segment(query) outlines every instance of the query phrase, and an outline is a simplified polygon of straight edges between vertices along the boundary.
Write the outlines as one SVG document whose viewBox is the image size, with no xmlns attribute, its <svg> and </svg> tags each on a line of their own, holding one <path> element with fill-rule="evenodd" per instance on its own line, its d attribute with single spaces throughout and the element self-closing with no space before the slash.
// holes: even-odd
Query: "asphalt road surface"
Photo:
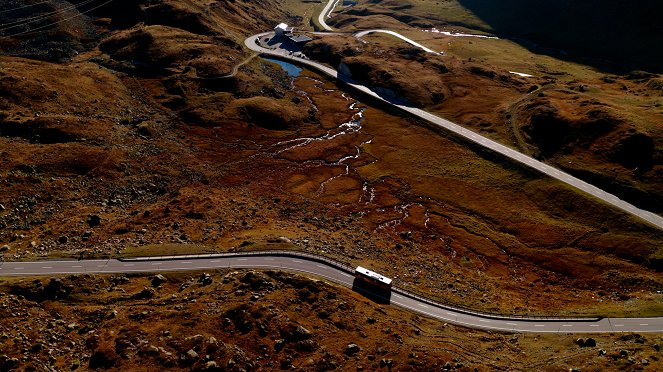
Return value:
<svg viewBox="0 0 663 372">
<path fill-rule="evenodd" d="M 357 91 L 371 96 L 441 128 L 448 130 L 468 140 L 491 150 L 576 188 L 623 211 L 639 218 L 663 230 L 663 217 L 648 211 L 639 208 L 627 202 L 620 199 L 616 196 L 573 176 L 560 170 L 510 148 L 454 123 L 425 111 L 380 95 L 369 88 L 325 65 L 311 60 L 290 55 L 287 50 L 264 48 L 256 42 L 261 38 L 273 34 L 269 32 L 248 37 L 244 43 L 250 50 L 308 66 L 326 75 L 343 82 Z"/>
<path fill-rule="evenodd" d="M 328 31 L 332 31 L 333 30 L 326 22 L 326 20 L 329 15 L 333 9 L 340 0 L 329 0 L 329 2 L 327 3 L 318 17 L 318 23 L 322 26 L 324 30 Z"/>
<path fill-rule="evenodd" d="M 245 253 L 167 257 L 138 258 L 119 260 L 79 260 L 16 262 L 0 262 L 0 277 L 18 276 L 22 277 L 82 274 L 106 274 L 139 272 L 143 273 L 154 272 L 209 270 L 226 268 L 239 269 L 276 269 L 311 274 L 351 288 L 354 280 L 353 269 L 317 256 L 292 252 L 262 252 L 258 253 Z M 558 333 L 570 333 L 663 332 L 663 317 L 649 318 L 584 318 L 577 319 L 504 317 L 445 306 L 416 296 L 400 289 L 394 289 L 391 294 L 390 304 L 449 323 L 472 328 L 507 332 Z"/>
<path fill-rule="evenodd" d="M 404 36 L 396 32 L 388 30 L 378 29 L 371 30 L 361 31 L 354 34 L 355 37 L 360 38 L 369 34 L 374 33 L 383 33 L 391 35 L 401 39 L 408 43 L 425 51 L 431 53 L 438 55 L 442 54 L 431 49 Z"/>
</svg>

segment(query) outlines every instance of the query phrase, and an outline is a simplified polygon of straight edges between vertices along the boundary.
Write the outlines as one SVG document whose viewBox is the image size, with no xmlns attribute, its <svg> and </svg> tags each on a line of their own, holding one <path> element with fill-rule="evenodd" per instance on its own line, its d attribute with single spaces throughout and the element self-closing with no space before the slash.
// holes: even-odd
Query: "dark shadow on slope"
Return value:
<svg viewBox="0 0 663 372">
<path fill-rule="evenodd" d="M 607 72 L 622 73 L 634 70 L 645 70 L 659 73 L 663 72 L 663 49 L 659 47 L 663 42 L 663 23 L 660 18 L 663 13 L 663 3 L 659 0 L 643 0 L 635 2 L 629 2 L 618 0 L 458 0 L 461 4 L 491 26 L 497 35 L 516 41 L 533 52 L 551 55 L 557 58 L 573 61 L 596 67 Z"/>
</svg>

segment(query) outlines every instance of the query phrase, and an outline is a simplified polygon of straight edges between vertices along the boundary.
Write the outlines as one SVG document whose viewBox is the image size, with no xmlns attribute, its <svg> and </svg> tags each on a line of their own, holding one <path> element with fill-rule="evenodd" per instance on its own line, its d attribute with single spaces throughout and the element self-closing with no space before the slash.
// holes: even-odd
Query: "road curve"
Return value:
<svg viewBox="0 0 663 372">
<path fill-rule="evenodd" d="M 437 52 L 429 48 L 406 37 L 396 32 L 388 30 L 380 29 L 371 29 L 373 30 L 368 30 L 355 33 L 354 36 L 358 38 L 362 38 L 362 37 L 372 33 L 385 33 L 396 37 L 403 40 L 408 43 L 416 47 L 420 48 L 429 53 L 432 53 L 437 55 L 441 55 L 442 53 Z"/>
<path fill-rule="evenodd" d="M 352 268 L 322 257 L 306 253 L 287 251 L 270 251 L 221 254 L 133 258 L 129 259 L 40 261 L 26 262 L 0 262 L 0 277 L 18 276 L 25 277 L 30 276 L 135 273 L 206 270 L 227 268 L 236 269 L 278 269 L 311 274 L 348 287 L 352 287 L 354 278 Z M 649 318 L 537 318 L 511 317 L 480 313 L 444 305 L 419 297 L 399 288 L 394 288 L 391 294 L 390 304 L 449 323 L 472 328 L 505 332 L 558 333 L 608 333 L 623 332 L 658 333 L 663 332 L 663 317 Z"/>
<path fill-rule="evenodd" d="M 318 23 L 322 26 L 324 30 L 329 31 L 333 31 L 333 29 L 326 23 L 326 19 L 329 15 L 334 7 L 335 7 L 339 0 L 329 0 L 318 17 Z"/>
<path fill-rule="evenodd" d="M 472 142 L 509 158 L 523 165 L 536 170 L 571 186 L 579 190 L 638 218 L 663 230 L 663 217 L 656 214 L 639 208 L 621 199 L 614 195 L 560 170 L 501 144 L 452 122 L 425 111 L 393 100 L 380 95 L 369 88 L 325 65 L 311 60 L 290 55 L 285 50 L 264 48 L 258 44 L 256 40 L 273 33 L 268 32 L 251 36 L 245 40 L 245 45 L 250 49 L 257 52 L 308 66 L 313 69 L 342 82 L 361 93 L 366 94 L 443 129 L 450 131 Z"/>
</svg>

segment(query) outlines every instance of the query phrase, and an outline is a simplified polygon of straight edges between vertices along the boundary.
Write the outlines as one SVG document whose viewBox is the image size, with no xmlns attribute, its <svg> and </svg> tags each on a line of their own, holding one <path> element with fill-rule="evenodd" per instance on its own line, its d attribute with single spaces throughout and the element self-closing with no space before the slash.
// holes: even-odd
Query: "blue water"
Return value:
<svg viewBox="0 0 663 372">
<path fill-rule="evenodd" d="M 299 67 L 294 64 L 280 60 L 266 57 L 262 58 L 266 60 L 277 64 L 291 77 L 296 77 L 300 75 L 302 68 Z"/>
</svg>

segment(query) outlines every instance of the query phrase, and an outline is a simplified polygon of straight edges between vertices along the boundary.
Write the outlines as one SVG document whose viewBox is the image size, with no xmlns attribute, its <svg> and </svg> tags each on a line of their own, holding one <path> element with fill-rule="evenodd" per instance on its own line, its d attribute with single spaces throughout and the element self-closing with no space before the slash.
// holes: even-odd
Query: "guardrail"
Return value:
<svg viewBox="0 0 663 372">
<path fill-rule="evenodd" d="M 325 264 L 349 274 L 354 274 L 354 266 L 344 263 L 322 256 L 310 253 L 298 251 L 276 250 L 267 250 L 265 251 L 255 251 L 186 255 L 163 256 L 151 257 L 119 258 L 118 261 L 148 261 L 171 260 L 198 259 L 221 258 L 263 256 L 275 256 L 301 258 Z M 527 320 L 550 321 L 559 321 L 561 320 L 570 322 L 591 321 L 598 321 L 604 318 L 595 316 L 579 317 L 547 316 L 533 316 L 521 314 L 503 314 L 484 312 L 480 312 L 467 308 L 439 303 L 432 300 L 409 291 L 399 286 L 393 285 L 391 291 L 438 308 L 489 319 L 512 320 L 522 319 Z"/>
</svg>

